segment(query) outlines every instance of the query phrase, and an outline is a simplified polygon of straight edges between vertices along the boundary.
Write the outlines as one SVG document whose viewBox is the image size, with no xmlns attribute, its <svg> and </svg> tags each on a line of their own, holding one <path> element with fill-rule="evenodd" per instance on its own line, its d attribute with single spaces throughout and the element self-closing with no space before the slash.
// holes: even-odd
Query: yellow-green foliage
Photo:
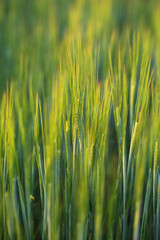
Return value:
<svg viewBox="0 0 160 240">
<path fill-rule="evenodd" d="M 61 239 L 72 240 L 135 239 L 159 239 L 160 235 L 159 219 L 160 211 L 160 177 L 159 173 L 160 113 L 160 32 L 159 28 L 160 4 L 158 0 L 139 0 L 131 1 L 123 0 L 37 0 L 28 1 L 14 0 L 2 1 L 0 3 L 0 161 L 0 239 L 28 239 L 57 240 Z"/>
</svg>

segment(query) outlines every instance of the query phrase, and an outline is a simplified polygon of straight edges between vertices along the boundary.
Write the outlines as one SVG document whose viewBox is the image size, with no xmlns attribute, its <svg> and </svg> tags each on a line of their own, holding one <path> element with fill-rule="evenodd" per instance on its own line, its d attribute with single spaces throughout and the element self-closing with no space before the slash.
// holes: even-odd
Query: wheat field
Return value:
<svg viewBox="0 0 160 240">
<path fill-rule="evenodd" d="M 0 0 L 0 7 L 0 240 L 40 240 L 120 240 L 143 240 L 160 239 L 160 121 L 160 2 L 156 0 L 45 0 Z"/>
</svg>

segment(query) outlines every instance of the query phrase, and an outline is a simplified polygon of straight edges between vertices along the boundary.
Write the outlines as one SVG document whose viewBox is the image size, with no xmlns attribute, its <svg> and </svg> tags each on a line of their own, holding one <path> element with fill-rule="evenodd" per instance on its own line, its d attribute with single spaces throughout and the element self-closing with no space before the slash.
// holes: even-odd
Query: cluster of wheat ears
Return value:
<svg viewBox="0 0 160 240">
<path fill-rule="evenodd" d="M 160 236 L 159 210 L 160 205 L 159 151 L 160 105 L 159 96 L 160 86 L 155 68 L 149 55 L 148 47 L 143 47 L 140 53 L 140 36 L 134 33 L 131 45 L 129 40 L 124 48 L 117 47 L 116 40 L 112 39 L 106 53 L 107 73 L 105 80 L 99 79 L 98 70 L 100 48 L 94 51 L 92 46 L 82 46 L 82 40 L 78 39 L 69 41 L 66 48 L 66 55 L 60 63 L 59 70 L 53 84 L 50 101 L 45 98 L 43 94 L 39 95 L 33 90 L 32 75 L 27 75 L 27 60 L 21 58 L 20 79 L 23 79 L 20 92 L 14 80 L 7 86 L 7 90 L 2 99 L 0 110 L 0 195 L 1 202 L 0 207 L 0 231 L 2 239 L 30 239 L 34 238 L 51 239 L 130 239 L 148 239 L 144 236 L 152 236 L 158 240 Z M 114 56 L 114 62 L 112 56 L 116 49 Z"/>
</svg>

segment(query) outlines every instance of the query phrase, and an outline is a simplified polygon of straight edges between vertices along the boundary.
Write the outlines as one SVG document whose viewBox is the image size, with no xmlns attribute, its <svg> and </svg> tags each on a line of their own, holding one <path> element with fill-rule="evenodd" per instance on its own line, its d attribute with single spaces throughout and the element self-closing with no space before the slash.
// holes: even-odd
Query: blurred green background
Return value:
<svg viewBox="0 0 160 240">
<path fill-rule="evenodd" d="M 143 35 L 148 34 L 154 46 L 155 42 L 159 42 L 160 38 L 160 30 L 159 26 L 160 18 L 160 4 L 158 0 L 70 0 L 1 0 L 0 3 L 0 86 L 1 84 L 0 93 L 1 97 L 6 87 L 7 80 L 20 81 L 22 77 L 20 72 L 22 65 L 26 66 L 28 72 L 32 73 L 34 81 L 34 87 L 41 89 L 43 85 L 46 96 L 49 92 L 52 77 L 57 72 L 59 64 L 59 60 L 64 52 L 64 44 L 67 40 L 69 36 L 75 36 L 80 34 L 84 43 L 89 42 L 100 43 L 102 49 L 101 54 L 105 54 L 102 47 L 106 48 L 113 32 L 116 32 L 117 41 L 121 36 L 126 35 L 129 28 L 130 33 L 135 30 L 143 31 Z M 103 77 L 102 69 L 100 66 L 100 76 Z M 154 50 L 157 51 L 156 46 Z M 101 63 L 101 55 L 100 56 Z"/>
</svg>

